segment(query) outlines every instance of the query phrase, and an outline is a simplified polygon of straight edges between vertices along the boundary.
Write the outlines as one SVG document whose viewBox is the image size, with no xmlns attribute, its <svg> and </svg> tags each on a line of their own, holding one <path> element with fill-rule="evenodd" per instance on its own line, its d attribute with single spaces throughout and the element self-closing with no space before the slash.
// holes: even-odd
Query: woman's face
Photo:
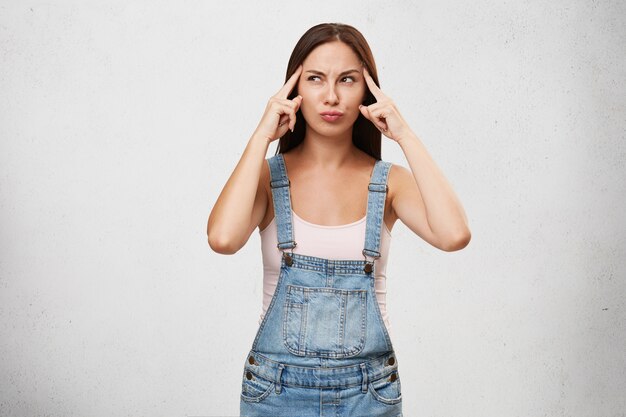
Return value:
<svg viewBox="0 0 626 417">
<path fill-rule="evenodd" d="M 317 46 L 303 62 L 303 71 L 298 84 L 298 93 L 304 98 L 300 108 L 307 124 L 307 132 L 311 129 L 316 133 L 323 136 L 336 136 L 351 130 L 353 125 L 360 113 L 359 106 L 364 101 L 366 90 L 366 85 L 363 77 L 361 60 L 347 44 L 339 41 L 334 41 Z"/>
</svg>

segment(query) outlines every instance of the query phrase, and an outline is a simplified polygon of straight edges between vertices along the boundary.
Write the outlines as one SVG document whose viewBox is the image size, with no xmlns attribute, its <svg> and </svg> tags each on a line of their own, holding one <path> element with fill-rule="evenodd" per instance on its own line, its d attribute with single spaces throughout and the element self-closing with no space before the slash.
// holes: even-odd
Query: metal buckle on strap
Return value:
<svg viewBox="0 0 626 417">
<path fill-rule="evenodd" d="M 289 248 L 284 247 L 286 248 L 281 247 L 281 245 L 289 244 L 293 243 L 293 245 L 290 249 L 291 249 L 293 253 L 293 247 L 297 246 L 297 242 L 295 241 L 289 241 L 287 242 L 280 242 L 277 244 L 277 248 L 280 250 L 287 249 Z"/>
<path fill-rule="evenodd" d="M 369 183 L 368 188 L 369 191 L 386 193 L 388 190 L 388 185 L 385 183 Z"/>
<path fill-rule="evenodd" d="M 293 252 L 293 248 L 298 244 L 294 241 L 288 243 L 294 243 L 293 247 L 290 248 L 290 254 L 286 252 L 281 248 L 280 249 L 280 245 L 281 244 L 277 245 L 280 250 L 282 250 L 284 261 L 285 259 L 285 263 L 289 266 L 292 266 L 293 264 L 293 256 L 292 258 Z"/>
<path fill-rule="evenodd" d="M 290 181 L 288 178 L 285 182 L 285 179 L 276 179 L 278 180 L 270 181 L 270 187 L 273 188 L 290 187 Z"/>
<path fill-rule="evenodd" d="M 363 249 L 362 252 L 363 255 L 366 261 L 367 261 L 367 256 L 369 256 L 375 259 L 380 258 L 381 256 L 380 252 L 378 252 L 366 249 Z M 368 253 L 366 253 L 366 250 L 370 252 L 376 253 L 374 254 L 376 255 L 372 255 Z"/>
<path fill-rule="evenodd" d="M 375 259 L 371 260 L 370 262 L 367 258 L 368 254 L 366 254 L 365 249 L 364 250 L 363 248 L 362 253 L 365 259 L 366 263 L 363 269 L 368 274 L 372 272 L 374 267 L 374 261 L 381 256 L 379 252 L 377 256 L 368 255 Z"/>
</svg>

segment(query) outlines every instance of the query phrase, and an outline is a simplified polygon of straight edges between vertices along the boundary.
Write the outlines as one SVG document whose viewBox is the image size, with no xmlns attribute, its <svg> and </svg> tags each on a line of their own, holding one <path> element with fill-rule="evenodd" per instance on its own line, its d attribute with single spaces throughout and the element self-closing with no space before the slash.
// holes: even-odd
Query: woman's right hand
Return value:
<svg viewBox="0 0 626 417">
<path fill-rule="evenodd" d="M 288 99 L 289 95 L 298 82 L 299 77 L 302 72 L 302 65 L 300 65 L 294 73 L 277 93 L 271 97 L 266 107 L 265 112 L 259 124 L 256 129 L 255 134 L 266 138 L 269 143 L 281 137 L 289 130 L 293 131 L 296 121 L 296 114 L 302 102 L 302 96 L 299 95 L 293 99 Z"/>
<path fill-rule="evenodd" d="M 288 129 L 293 129 L 296 122 L 296 114 L 302 102 L 301 95 L 289 101 L 288 97 L 296 85 L 302 70 L 301 65 L 277 93 L 269 100 L 264 114 L 258 126 L 243 152 L 239 161 L 220 193 L 209 216 L 207 226 L 208 244 L 217 253 L 230 254 L 237 252 L 245 244 L 254 230 L 260 223 L 265 215 L 269 197 L 265 189 L 265 184 L 269 184 L 270 176 L 268 166 L 265 160 L 268 144 L 286 133 Z"/>
</svg>

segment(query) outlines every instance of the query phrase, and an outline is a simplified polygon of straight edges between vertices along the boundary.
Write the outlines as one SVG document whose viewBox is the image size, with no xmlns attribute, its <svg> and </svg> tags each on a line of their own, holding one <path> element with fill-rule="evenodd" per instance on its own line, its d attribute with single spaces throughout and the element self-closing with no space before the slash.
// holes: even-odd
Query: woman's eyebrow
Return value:
<svg viewBox="0 0 626 417">
<path fill-rule="evenodd" d="M 349 74 L 356 72 L 360 72 L 359 70 L 355 69 L 350 69 L 340 73 L 339 76 L 341 76 Z M 311 73 L 317 75 L 327 75 L 323 72 L 318 70 L 308 70 L 304 72 L 306 72 Z"/>
</svg>

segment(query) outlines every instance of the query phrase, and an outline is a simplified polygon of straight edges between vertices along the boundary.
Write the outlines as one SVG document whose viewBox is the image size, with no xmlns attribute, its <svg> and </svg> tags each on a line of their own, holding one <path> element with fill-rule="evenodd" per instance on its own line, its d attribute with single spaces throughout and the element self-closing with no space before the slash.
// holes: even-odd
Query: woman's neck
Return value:
<svg viewBox="0 0 626 417">
<path fill-rule="evenodd" d="M 313 165 L 323 169 L 334 169 L 343 165 L 348 161 L 354 158 L 356 149 L 352 142 L 352 132 L 351 130 L 341 135 L 331 137 L 319 135 L 318 133 L 307 130 L 304 139 L 300 145 L 293 149 L 298 156 L 300 160 L 310 166 Z"/>
</svg>

